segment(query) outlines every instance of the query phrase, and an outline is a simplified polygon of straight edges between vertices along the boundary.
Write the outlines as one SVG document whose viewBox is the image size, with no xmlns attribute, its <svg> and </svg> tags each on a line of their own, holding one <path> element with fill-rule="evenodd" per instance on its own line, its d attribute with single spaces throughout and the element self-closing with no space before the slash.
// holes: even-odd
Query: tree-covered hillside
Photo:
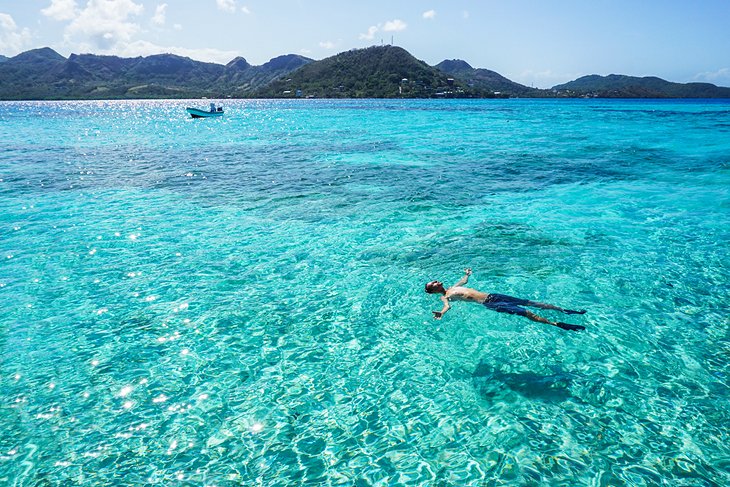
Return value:
<svg viewBox="0 0 730 487">
<path fill-rule="evenodd" d="M 496 72 L 487 69 L 479 68 L 475 69 L 465 61 L 457 59 L 452 60 L 445 60 L 435 66 L 435 67 L 451 76 L 458 78 L 466 82 L 469 86 L 486 91 L 496 93 L 498 96 L 537 97 L 552 96 L 550 92 L 528 87 L 512 81 Z"/>
<path fill-rule="evenodd" d="M 255 96 L 276 98 L 287 97 L 351 98 L 380 98 L 411 97 L 416 98 L 481 96 L 485 94 L 479 90 L 470 88 L 464 83 L 455 79 L 417 59 L 401 47 L 389 46 L 376 46 L 370 48 L 350 50 L 322 60 L 311 63 L 257 91 Z"/>
<path fill-rule="evenodd" d="M 401 47 L 377 46 L 364 49 L 355 49 L 318 61 L 291 54 L 277 57 L 260 66 L 253 66 L 240 56 L 225 65 L 201 62 L 171 54 L 132 58 L 86 54 L 73 54 L 66 58 L 49 48 L 34 49 L 10 58 L 0 57 L 0 100 L 114 99 L 153 98 L 264 98 L 312 97 L 325 98 L 395 98 L 472 97 L 615 97 L 638 98 L 730 98 L 730 89 L 706 83 L 674 83 L 655 77 L 640 78 L 620 75 L 586 76 L 548 90 L 539 90 L 516 83 L 493 71 L 474 68 L 463 60 L 446 60 L 433 67 L 417 59 Z"/>
<path fill-rule="evenodd" d="M 297 55 L 280 56 L 261 66 L 251 66 L 242 58 L 237 58 L 225 66 L 217 64 L 200 62 L 184 57 L 168 54 L 134 58 L 125 58 L 87 54 L 73 54 L 67 59 L 48 47 L 26 52 L 0 63 L 0 99 L 10 100 L 31 99 L 81 99 L 245 97 L 257 88 L 312 61 Z"/>
<path fill-rule="evenodd" d="M 552 87 L 556 91 L 569 96 L 583 95 L 608 98 L 730 98 L 730 88 L 718 87 L 709 83 L 673 83 L 657 77 L 636 77 L 612 74 L 607 76 L 591 75 L 582 77 L 570 82 Z"/>
</svg>

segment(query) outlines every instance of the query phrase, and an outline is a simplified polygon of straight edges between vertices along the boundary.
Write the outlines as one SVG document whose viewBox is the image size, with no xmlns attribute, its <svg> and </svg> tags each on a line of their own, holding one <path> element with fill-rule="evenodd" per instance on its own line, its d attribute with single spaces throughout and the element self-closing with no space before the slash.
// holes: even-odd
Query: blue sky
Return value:
<svg viewBox="0 0 730 487">
<path fill-rule="evenodd" d="M 252 64 L 261 64 L 278 55 L 292 53 L 319 59 L 350 49 L 393 41 L 432 66 L 445 59 L 462 58 L 473 66 L 491 69 L 519 83 L 545 88 L 588 74 L 654 75 L 677 82 L 704 81 L 730 87 L 730 0 L 643 0 L 554 0 L 550 1 L 506 0 L 365 0 L 361 2 L 297 0 L 0 0 L 0 54 L 11 56 L 28 49 L 49 46 L 64 55 L 87 52 L 131 56 L 170 52 L 205 61 L 225 63 L 240 54 Z"/>
</svg>

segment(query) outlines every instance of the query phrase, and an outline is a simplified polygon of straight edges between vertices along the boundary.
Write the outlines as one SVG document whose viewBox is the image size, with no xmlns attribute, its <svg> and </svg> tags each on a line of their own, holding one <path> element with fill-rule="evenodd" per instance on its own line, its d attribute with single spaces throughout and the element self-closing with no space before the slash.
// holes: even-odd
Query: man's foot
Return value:
<svg viewBox="0 0 730 487">
<path fill-rule="evenodd" d="M 578 331 L 585 330 L 585 327 L 580 325 L 576 325 L 560 322 L 556 322 L 555 325 L 560 328 L 566 330 Z"/>
<path fill-rule="evenodd" d="M 581 315 L 586 313 L 586 310 L 571 310 L 565 309 L 564 312 L 566 314 L 581 314 Z"/>
</svg>

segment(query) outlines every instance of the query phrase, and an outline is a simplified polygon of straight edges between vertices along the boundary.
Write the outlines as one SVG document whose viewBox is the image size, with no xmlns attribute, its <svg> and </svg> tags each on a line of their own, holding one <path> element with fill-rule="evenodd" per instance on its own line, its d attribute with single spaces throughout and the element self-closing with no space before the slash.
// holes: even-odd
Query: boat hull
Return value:
<svg viewBox="0 0 730 487">
<path fill-rule="evenodd" d="M 193 118 L 205 118 L 218 117 L 223 115 L 225 111 L 215 111 L 213 112 L 189 107 L 185 109 L 191 116 Z"/>
</svg>

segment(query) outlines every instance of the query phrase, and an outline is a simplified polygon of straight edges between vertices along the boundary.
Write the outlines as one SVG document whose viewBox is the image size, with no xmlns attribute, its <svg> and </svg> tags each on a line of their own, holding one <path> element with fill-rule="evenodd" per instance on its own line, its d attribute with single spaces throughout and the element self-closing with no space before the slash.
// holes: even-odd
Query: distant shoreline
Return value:
<svg viewBox="0 0 730 487">
<path fill-rule="evenodd" d="M 275 101 L 280 102 L 289 101 L 306 102 L 329 101 L 466 101 L 553 101 L 557 102 L 574 101 L 589 101 L 593 100 L 610 101 L 665 101 L 704 102 L 712 101 L 721 102 L 730 102 L 730 97 L 724 98 L 665 98 L 647 97 L 643 98 L 635 97 L 622 98 L 616 97 L 511 97 L 507 98 L 123 98 L 97 99 L 79 98 L 57 99 L 0 99 L 0 103 L 82 102 L 134 102 L 157 101 L 180 102 L 194 102 L 206 105 L 212 100 L 219 104 L 224 104 L 228 101 L 238 102 L 243 101 Z"/>
<path fill-rule="evenodd" d="M 653 76 L 640 77 L 612 74 L 606 76 L 590 75 L 547 89 L 529 87 L 515 82 L 491 70 L 471 67 L 465 60 L 451 59 L 432 66 L 416 58 L 402 47 L 387 45 L 347 51 L 318 61 L 294 54 L 279 56 L 260 66 L 253 66 L 239 56 L 225 65 L 201 62 L 177 55 L 165 54 L 134 58 L 88 54 L 72 54 L 67 58 L 49 48 L 34 49 L 0 61 L 0 101 L 134 100 L 185 99 L 292 99 L 305 98 L 328 99 L 563 99 L 730 99 L 730 88 L 717 86 L 710 83 L 674 83 Z"/>
</svg>

